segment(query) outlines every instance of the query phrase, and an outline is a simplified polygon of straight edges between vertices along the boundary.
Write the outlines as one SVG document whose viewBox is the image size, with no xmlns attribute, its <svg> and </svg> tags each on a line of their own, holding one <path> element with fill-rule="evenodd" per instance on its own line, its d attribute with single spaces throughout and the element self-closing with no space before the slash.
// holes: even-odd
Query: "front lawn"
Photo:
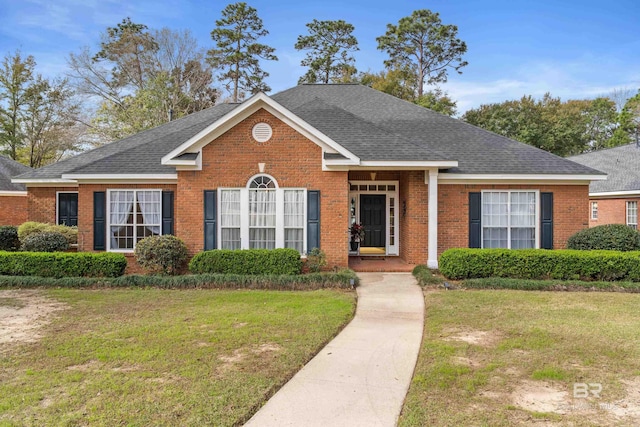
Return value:
<svg viewBox="0 0 640 427">
<path fill-rule="evenodd" d="M 65 309 L 56 311 L 52 322 L 39 331 L 42 336 L 37 342 L 15 344 L 0 341 L 0 426 L 37 425 L 147 426 L 152 425 L 237 425 L 247 420 L 259 406 L 296 372 L 353 317 L 355 298 L 352 292 L 326 290 L 307 292 L 131 289 L 111 290 L 63 290 L 37 291 L 37 297 L 45 296 L 65 304 Z M 10 294 L 0 300 L 0 308 L 7 312 L 23 307 L 24 301 Z"/>
<path fill-rule="evenodd" d="M 425 337 L 415 373 L 399 422 L 400 426 L 450 426 L 459 425 L 482 426 L 544 425 L 640 425 L 640 295 L 611 293 L 559 293 L 530 291 L 443 290 L 426 292 Z"/>
</svg>

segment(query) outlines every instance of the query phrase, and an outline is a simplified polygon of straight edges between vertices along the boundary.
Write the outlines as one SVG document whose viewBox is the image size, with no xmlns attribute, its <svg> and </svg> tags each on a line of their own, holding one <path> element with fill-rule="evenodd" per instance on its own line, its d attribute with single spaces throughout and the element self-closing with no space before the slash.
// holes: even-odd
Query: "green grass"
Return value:
<svg viewBox="0 0 640 427">
<path fill-rule="evenodd" d="M 429 291 L 425 293 L 426 312 L 424 340 L 412 383 L 399 422 L 399 426 L 427 426 L 478 425 L 497 426 L 528 425 L 543 421 L 551 425 L 633 425 L 639 420 L 617 419 L 603 410 L 592 412 L 569 411 L 566 415 L 522 407 L 513 398 L 526 385 L 538 385 L 572 395 L 574 383 L 602 383 L 601 399 L 588 401 L 593 405 L 613 403 L 631 396 L 621 381 L 640 380 L 640 337 L 639 294 L 608 293 L 464 290 L 460 291 Z"/>
<path fill-rule="evenodd" d="M 352 318 L 355 304 L 354 293 L 324 290 L 309 292 L 129 289 L 125 290 L 52 290 L 45 293 L 69 306 L 43 330 L 43 338 L 35 343 L 15 346 L 0 354 L 0 426 L 45 425 L 139 426 L 160 425 L 200 426 L 205 425 L 231 426 L 242 424 L 276 391 Z"/>
</svg>

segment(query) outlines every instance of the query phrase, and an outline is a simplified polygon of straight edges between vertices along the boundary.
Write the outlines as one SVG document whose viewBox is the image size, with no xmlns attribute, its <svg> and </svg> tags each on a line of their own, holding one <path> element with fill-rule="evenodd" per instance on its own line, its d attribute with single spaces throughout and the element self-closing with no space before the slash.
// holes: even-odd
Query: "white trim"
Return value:
<svg viewBox="0 0 640 427">
<path fill-rule="evenodd" d="M 599 220 L 598 219 L 598 202 L 596 201 L 590 201 L 590 220 L 595 221 Z"/>
<path fill-rule="evenodd" d="M 438 269 L 438 258 L 437 254 L 438 244 L 438 169 L 430 169 L 428 175 L 428 254 L 427 267 L 433 269 Z"/>
<path fill-rule="evenodd" d="M 59 196 L 61 193 L 64 194 L 77 194 L 80 192 L 76 191 L 56 191 L 56 201 L 55 220 L 56 224 L 58 224 L 59 218 Z"/>
<path fill-rule="evenodd" d="M 587 184 L 591 181 L 607 180 L 607 175 L 589 175 L 557 174 L 464 174 L 456 174 L 442 173 L 439 177 L 440 184 L 488 183 L 494 181 L 516 181 L 512 183 L 530 184 L 539 183 L 543 183 L 551 181 L 562 181 L 562 184 Z"/>
<path fill-rule="evenodd" d="M 160 235 L 162 235 L 162 189 L 140 188 L 110 188 L 105 191 L 107 192 L 106 199 L 106 218 L 105 222 L 106 230 L 106 252 L 127 253 L 133 253 L 135 250 L 137 233 L 136 229 L 138 225 L 135 221 L 135 214 L 133 228 L 134 230 L 133 241 L 134 248 L 130 249 L 111 249 L 111 238 L 110 233 L 111 221 L 110 210 L 111 204 L 110 193 L 113 191 L 134 191 L 134 208 L 135 210 L 136 198 L 136 191 L 155 191 L 160 192 L 161 196 L 160 205 Z"/>
<path fill-rule="evenodd" d="M 625 212 L 626 213 L 625 218 L 626 225 L 631 227 L 635 229 L 637 229 L 638 225 L 638 201 L 632 200 L 634 201 L 626 201 L 625 204 L 626 209 Z M 629 219 L 629 208 L 630 204 L 635 204 L 635 223 L 630 222 Z"/>
<path fill-rule="evenodd" d="M 432 168 L 443 168 L 458 167 L 458 161 L 362 161 L 358 163 L 354 163 L 348 160 L 341 159 L 337 160 L 323 160 L 323 171 L 342 171 L 365 170 L 369 170 L 373 168 L 378 171 L 383 170 L 424 170 Z"/>
<path fill-rule="evenodd" d="M 308 189 L 303 187 L 280 187 L 275 179 L 270 174 L 260 173 L 251 177 L 248 181 L 245 187 L 219 187 L 216 192 L 217 200 L 217 216 L 216 220 L 217 228 L 217 234 L 216 249 L 220 249 L 222 244 L 222 232 L 221 209 L 222 191 L 229 190 L 240 191 L 240 249 L 249 249 L 250 245 L 249 232 L 250 226 L 249 215 L 250 217 L 249 200 L 249 191 L 258 189 L 250 189 L 249 186 L 256 176 L 266 176 L 273 180 L 276 188 L 264 190 L 275 191 L 276 197 L 276 235 L 275 248 L 284 248 L 285 242 L 284 211 L 284 192 L 290 190 L 303 191 L 304 195 L 303 199 L 304 207 L 303 232 L 303 245 L 301 257 L 305 257 L 307 248 L 307 211 Z"/>
<path fill-rule="evenodd" d="M 360 196 L 368 194 L 376 195 L 386 195 L 385 218 L 386 229 L 385 254 L 389 256 L 395 256 L 399 255 L 400 238 L 399 225 L 400 208 L 399 201 L 399 181 L 393 181 L 349 180 L 349 195 L 347 208 L 349 213 L 349 226 L 351 226 L 351 216 L 350 209 L 351 199 L 355 197 L 355 218 L 356 222 L 360 223 Z M 380 185 L 395 185 L 395 190 L 370 190 L 367 187 L 374 184 L 376 187 Z M 390 223 L 390 198 L 394 198 L 394 224 Z M 394 228 L 394 245 L 390 244 L 390 231 L 392 224 Z M 359 185 L 366 185 L 368 190 L 360 190 Z M 351 190 L 352 185 L 359 188 Z"/>
<path fill-rule="evenodd" d="M 482 219 L 482 210 L 484 202 L 484 193 L 496 193 L 505 192 L 509 193 L 509 209 L 507 213 L 509 219 L 507 227 L 507 237 L 508 249 L 511 249 L 511 229 L 513 228 L 510 222 L 511 210 L 510 211 L 511 198 L 510 193 L 525 193 L 534 192 L 535 196 L 536 210 L 534 223 L 535 225 L 535 248 L 540 249 L 540 235 L 541 231 L 540 222 L 540 212 L 541 208 L 540 203 L 540 190 L 534 189 L 490 189 L 488 190 L 481 190 L 482 197 L 481 200 L 481 217 Z M 481 230 L 480 244 L 483 249 L 484 247 L 484 229 L 485 227 L 481 219 Z"/>
<path fill-rule="evenodd" d="M 147 180 L 151 180 L 155 181 L 160 180 L 177 180 L 178 176 L 176 172 L 175 174 L 63 174 L 61 179 L 78 180 Z"/>
<path fill-rule="evenodd" d="M 43 179 L 17 179 L 15 178 L 11 181 L 12 183 L 31 184 L 77 184 L 76 180 L 62 179 L 55 178 Z"/>
<path fill-rule="evenodd" d="M 246 118 L 260 109 L 264 109 L 324 149 L 330 148 L 359 164 L 359 158 L 339 144 L 300 118 L 265 94 L 260 92 L 249 99 L 219 119 L 166 155 L 160 160 L 163 165 L 174 164 L 172 159 L 186 152 L 200 151 L 205 146 Z M 196 166 L 195 160 L 192 165 Z"/>
<path fill-rule="evenodd" d="M 627 190 L 629 191 L 625 191 L 603 192 L 597 192 L 589 193 L 589 197 L 608 197 L 631 196 L 640 196 L 640 190 Z"/>
<path fill-rule="evenodd" d="M 0 191 L 0 196 L 27 196 L 29 192 L 25 191 Z"/>
</svg>

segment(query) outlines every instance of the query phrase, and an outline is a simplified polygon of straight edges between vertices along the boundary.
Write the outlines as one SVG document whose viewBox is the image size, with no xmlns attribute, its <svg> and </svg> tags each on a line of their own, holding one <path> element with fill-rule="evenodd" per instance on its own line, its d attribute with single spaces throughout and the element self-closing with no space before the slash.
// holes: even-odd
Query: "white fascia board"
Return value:
<svg viewBox="0 0 640 427">
<path fill-rule="evenodd" d="M 0 191 L 0 196 L 27 196 L 27 191 Z"/>
<path fill-rule="evenodd" d="M 347 163 L 343 160 L 338 161 L 328 160 L 323 161 L 323 170 L 328 171 L 374 170 L 423 170 L 443 168 L 458 167 L 458 161 L 364 161 L 357 164 L 351 163 Z"/>
<path fill-rule="evenodd" d="M 219 119 L 163 157 L 160 163 L 169 165 L 172 159 L 186 152 L 200 150 L 206 145 L 261 108 L 266 110 L 324 149 L 329 148 L 356 162 L 360 161 L 356 156 L 324 134 L 263 93 L 262 92 L 255 95 Z"/>
<path fill-rule="evenodd" d="M 163 163 L 163 165 L 176 166 L 197 166 L 197 159 L 193 159 L 195 160 L 167 160 L 169 161 Z"/>
<path fill-rule="evenodd" d="M 589 195 L 591 197 L 614 198 L 618 197 L 633 196 L 640 196 L 640 190 L 630 190 L 626 191 L 603 192 L 590 192 Z"/>
<path fill-rule="evenodd" d="M 444 173 L 439 175 L 439 184 L 445 184 L 483 182 L 505 181 L 522 183 L 545 182 L 553 181 L 555 182 L 560 181 L 564 183 L 581 184 L 589 183 L 590 181 L 603 180 L 607 179 L 606 175 L 584 175 L 562 174 L 452 174 Z"/>
<path fill-rule="evenodd" d="M 10 182 L 14 183 L 27 184 L 31 185 L 34 184 L 77 184 L 76 180 L 68 179 L 51 178 L 49 179 L 23 179 L 15 178 Z"/>
<path fill-rule="evenodd" d="M 165 180 L 177 180 L 177 174 L 69 174 L 67 175 L 62 175 L 63 179 L 83 180 L 104 181 L 118 181 L 129 180 L 133 181 L 138 180 L 152 181 Z"/>
</svg>

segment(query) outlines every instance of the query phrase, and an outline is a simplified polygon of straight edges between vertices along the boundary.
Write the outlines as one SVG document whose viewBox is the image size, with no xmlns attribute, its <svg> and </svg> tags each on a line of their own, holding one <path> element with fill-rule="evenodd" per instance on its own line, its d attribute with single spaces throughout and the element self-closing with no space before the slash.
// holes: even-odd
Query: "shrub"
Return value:
<svg viewBox="0 0 640 427">
<path fill-rule="evenodd" d="M 321 271 L 323 267 L 327 266 L 326 256 L 325 252 L 318 248 L 314 248 L 308 253 L 307 258 L 306 265 L 310 273 L 315 273 Z"/>
<path fill-rule="evenodd" d="M 23 240 L 21 248 L 22 251 L 37 252 L 54 252 L 65 251 L 69 248 L 69 244 L 65 236 L 57 232 L 41 232 L 39 233 L 31 234 Z"/>
<path fill-rule="evenodd" d="M 356 285 L 360 282 L 357 276 L 352 270 L 344 270 L 336 273 L 316 273 L 304 275 L 263 276 L 251 275 L 233 275 L 211 274 L 195 275 L 161 276 L 127 275 L 119 277 L 106 277 L 100 278 L 78 277 L 49 278 L 26 276 L 0 276 L 0 288 L 31 288 L 35 287 L 68 288 L 121 287 L 151 287 L 171 289 L 191 289 L 195 288 L 234 289 L 303 290 L 312 290 L 329 288 L 352 289 L 351 280 Z"/>
<path fill-rule="evenodd" d="M 451 279 L 498 277 L 528 279 L 599 280 L 604 281 L 621 280 L 640 281 L 640 252 L 560 250 L 549 250 L 531 249 L 519 250 L 497 249 L 451 249 L 444 252 L 440 258 L 439 264 L 440 272 L 445 276 Z"/>
<path fill-rule="evenodd" d="M 20 240 L 19 242 L 17 227 L 13 226 L 0 226 L 0 251 L 17 251 L 20 246 Z"/>
<path fill-rule="evenodd" d="M 431 270 L 425 265 L 421 264 L 422 265 L 416 265 L 412 271 L 412 275 L 416 278 L 417 281 L 420 286 L 433 285 L 440 284 L 444 281 L 441 277 L 435 276 Z"/>
<path fill-rule="evenodd" d="M 65 277 L 115 277 L 123 275 L 127 264 L 124 254 L 108 253 L 72 253 L 58 252 L 54 253 L 38 252 L 0 252 L 0 275 L 15 276 L 29 276 L 52 277 L 58 278 Z"/>
<path fill-rule="evenodd" d="M 633 251 L 640 250 L 640 233 L 627 225 L 619 224 L 609 224 L 581 230 L 573 235 L 568 240 L 568 249 L 585 250 L 604 250 Z"/>
<path fill-rule="evenodd" d="M 18 236 L 21 242 L 24 242 L 26 238 L 33 234 L 45 232 L 57 232 L 63 235 L 67 240 L 70 245 L 77 243 L 77 236 L 78 232 L 77 227 L 73 227 L 62 225 L 54 225 L 32 221 L 28 221 L 18 227 Z"/>
<path fill-rule="evenodd" d="M 463 280 L 462 286 L 469 289 L 501 289 L 522 290 L 545 291 L 602 291 L 619 292 L 640 293 L 640 283 L 634 282 L 592 282 L 571 280 L 567 281 L 557 280 L 542 280 L 522 279 L 500 278 L 479 278 Z"/>
<path fill-rule="evenodd" d="M 250 249 L 248 250 L 213 250 L 201 252 L 194 256 L 189 264 L 189 270 L 194 274 L 213 273 L 232 274 L 265 275 L 269 274 L 278 275 L 283 275 L 299 274 L 301 270 L 300 254 L 295 249 Z"/>
<path fill-rule="evenodd" d="M 183 241 L 176 237 L 171 235 L 163 235 L 159 236 L 152 236 L 144 238 L 137 243 L 134 254 L 138 264 L 152 273 L 156 273 L 173 275 L 179 273 L 185 265 L 188 255 L 187 248 Z"/>
</svg>

